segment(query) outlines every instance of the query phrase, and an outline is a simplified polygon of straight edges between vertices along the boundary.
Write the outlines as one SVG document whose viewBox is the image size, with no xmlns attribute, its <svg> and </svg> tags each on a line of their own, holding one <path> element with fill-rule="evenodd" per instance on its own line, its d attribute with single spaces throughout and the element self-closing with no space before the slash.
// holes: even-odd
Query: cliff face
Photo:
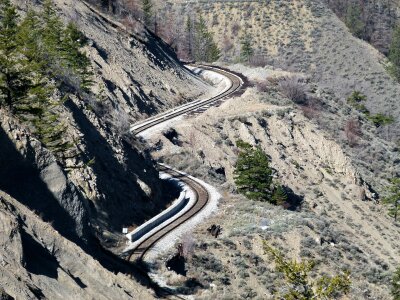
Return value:
<svg viewBox="0 0 400 300">
<path fill-rule="evenodd" d="M 60 117 L 67 128 L 66 135 L 71 148 L 60 156 L 56 156 L 35 138 L 24 124 L 4 110 L 0 111 L 0 189 L 33 210 L 44 220 L 48 222 L 63 236 L 81 245 L 91 240 L 92 228 L 101 241 L 114 244 L 122 227 L 140 224 L 163 209 L 174 196 L 174 191 L 160 179 L 152 161 L 142 149 L 141 143 L 128 133 L 129 125 L 140 119 L 164 110 L 202 94 L 206 91 L 207 85 L 182 66 L 168 46 L 144 28 L 128 28 L 91 8 L 81 1 L 54 1 L 59 16 L 66 22 L 73 20 L 89 41 L 85 50 L 92 63 L 94 83 L 92 87 L 93 97 L 83 99 L 72 96 L 60 107 Z M 35 1 L 15 1 L 21 16 L 29 9 L 41 10 L 40 4 Z"/>
<path fill-rule="evenodd" d="M 14 120 L 8 117 L 4 111 L 1 111 L 0 128 L 0 141 L 1 145 L 0 156 L 0 189 L 17 199 L 22 203 L 42 216 L 43 220 L 53 223 L 54 228 L 67 237 L 73 240 L 87 236 L 88 232 L 88 225 L 87 202 L 84 198 L 78 191 L 75 185 L 68 179 L 67 175 L 50 151 L 44 148 L 39 141 L 31 137 L 28 131 L 24 129 Z"/>
<path fill-rule="evenodd" d="M 0 245 L 1 249 L 0 264 L 0 294 L 3 299 L 130 299 L 152 299 L 150 292 L 126 275 L 113 273 L 104 268 L 102 260 L 94 259 L 75 244 L 69 241 L 53 228 L 54 224 L 42 221 L 39 216 L 28 209 L 18 201 L 0 191 Z M 27 200 L 31 199 L 27 195 Z"/>
<path fill-rule="evenodd" d="M 85 50 L 92 63 L 94 83 L 92 87 L 93 97 L 83 99 L 72 96 L 59 107 L 59 116 L 66 127 L 65 139 L 72 146 L 61 154 L 54 154 L 32 135 L 29 127 L 6 110 L 0 109 L 0 222 L 2 234 L 1 241 L 0 286 L 4 288 L 0 292 L 18 298 L 81 299 L 150 298 L 150 294 L 126 276 L 114 275 L 109 271 L 134 274 L 138 272 L 116 259 L 104 254 L 97 246 L 96 237 L 105 246 L 110 249 L 123 243 L 122 226 L 136 226 L 161 211 L 175 197 L 174 190 L 161 180 L 153 162 L 146 152 L 141 142 L 128 133 L 129 125 L 142 118 L 157 113 L 205 93 L 209 87 L 180 64 L 173 52 L 161 41 L 143 28 L 127 28 L 92 9 L 80 1 L 55 1 L 58 13 L 65 23 L 73 19 L 89 41 Z M 42 9 L 37 1 L 14 1 L 21 16 L 29 9 Z"/>
</svg>

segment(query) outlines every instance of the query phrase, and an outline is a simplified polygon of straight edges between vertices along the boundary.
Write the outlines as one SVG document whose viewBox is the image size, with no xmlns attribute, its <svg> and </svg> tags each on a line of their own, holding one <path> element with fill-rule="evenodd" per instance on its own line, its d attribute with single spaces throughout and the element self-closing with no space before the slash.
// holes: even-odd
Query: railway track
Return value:
<svg viewBox="0 0 400 300">
<path fill-rule="evenodd" d="M 170 223 L 160 227 L 155 233 L 145 239 L 133 249 L 127 253 L 129 261 L 142 261 L 149 250 L 160 240 L 169 233 L 199 213 L 208 203 L 210 196 L 206 188 L 194 179 L 180 172 L 160 164 L 159 163 L 158 169 L 163 172 L 168 174 L 184 183 L 191 188 L 195 196 L 195 200 L 191 207 L 186 212 Z M 186 104 L 184 106 L 165 113 L 153 118 L 148 119 L 140 124 L 131 127 L 131 131 L 135 136 L 150 128 L 182 115 L 191 113 L 197 110 L 207 108 L 213 105 L 219 104 L 226 97 L 231 96 L 238 92 L 244 84 L 244 80 L 239 76 L 221 68 L 201 65 L 201 69 L 211 70 L 227 77 L 231 83 L 229 87 L 222 93 L 209 99 Z"/>
<path fill-rule="evenodd" d="M 185 114 L 193 112 L 199 109 L 205 108 L 205 106 L 211 106 L 217 103 L 221 100 L 228 96 L 231 96 L 235 93 L 241 88 L 244 83 L 243 79 L 237 75 L 230 72 L 221 68 L 214 67 L 202 65 L 199 65 L 200 68 L 206 70 L 210 70 L 220 74 L 226 77 L 230 80 L 231 84 L 229 88 L 220 94 L 205 100 L 199 101 L 194 101 L 191 103 L 183 105 L 182 106 L 154 117 L 146 120 L 138 124 L 131 127 L 131 134 L 138 135 L 144 131 L 164 122 Z"/>
</svg>

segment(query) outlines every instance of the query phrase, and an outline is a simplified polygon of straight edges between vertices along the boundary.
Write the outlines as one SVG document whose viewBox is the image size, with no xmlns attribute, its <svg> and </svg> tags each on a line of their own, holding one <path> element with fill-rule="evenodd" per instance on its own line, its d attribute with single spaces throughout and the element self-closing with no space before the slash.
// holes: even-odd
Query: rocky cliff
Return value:
<svg viewBox="0 0 400 300">
<path fill-rule="evenodd" d="M 168 46 L 144 28 L 127 28 L 107 16 L 100 14 L 82 1 L 54 1 L 58 13 L 64 22 L 74 20 L 89 42 L 85 50 L 91 61 L 94 75 L 92 90 L 94 97 L 83 98 L 71 95 L 59 108 L 59 115 L 66 128 L 66 138 L 70 147 L 64 153 L 54 153 L 33 136 L 31 129 L 22 120 L 12 115 L 5 109 L 0 111 L 0 222 L 2 226 L 1 280 L 0 284 L 6 294 L 18 299 L 33 298 L 70 299 L 111 298 L 146 298 L 150 296 L 145 290 L 138 294 L 135 283 L 127 277 L 109 272 L 138 274 L 116 258 L 105 253 L 97 242 L 110 249 L 124 244 L 124 238 L 121 232 L 122 226 L 136 226 L 164 209 L 175 196 L 175 190 L 161 180 L 153 162 L 139 140 L 129 134 L 129 125 L 142 118 L 159 112 L 204 94 L 209 89 L 208 85 L 182 66 Z M 29 9 L 41 10 L 41 4 L 36 1 L 14 1 L 22 15 Z"/>
</svg>

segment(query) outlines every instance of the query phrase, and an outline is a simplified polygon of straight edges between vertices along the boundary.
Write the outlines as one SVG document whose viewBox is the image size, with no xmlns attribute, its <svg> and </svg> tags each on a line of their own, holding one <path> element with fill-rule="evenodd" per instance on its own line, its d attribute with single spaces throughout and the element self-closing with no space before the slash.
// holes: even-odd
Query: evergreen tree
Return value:
<svg viewBox="0 0 400 300">
<path fill-rule="evenodd" d="M 50 1 L 46 1 L 42 12 L 38 14 L 32 11 L 28 11 L 25 18 L 19 24 L 19 18 L 14 7 L 9 0 L 0 0 L 0 105 L 6 104 L 12 114 L 16 115 L 30 127 L 34 135 L 50 149 L 57 153 L 62 152 L 70 146 L 64 141 L 65 125 L 60 118 L 60 106 L 63 101 L 53 97 L 57 88 L 65 98 L 71 93 L 79 94 L 91 85 L 90 61 L 81 50 L 87 41 L 74 24 L 64 26 Z M 78 84 L 70 84 L 74 79 Z"/>
<path fill-rule="evenodd" d="M 45 0 L 43 10 L 40 16 L 43 20 L 41 28 L 41 37 L 43 48 L 44 46 L 45 56 L 42 58 L 47 58 L 47 62 L 49 66 L 53 64 L 58 61 L 59 55 L 62 50 L 62 42 L 63 24 L 58 16 L 56 12 L 53 4 L 51 0 Z"/>
<path fill-rule="evenodd" d="M 220 51 L 217 45 L 214 41 L 212 33 L 208 31 L 206 23 L 203 17 L 200 15 L 199 21 L 195 23 L 195 34 L 193 51 L 194 57 L 196 61 L 213 62 L 219 59 L 220 55 Z"/>
<path fill-rule="evenodd" d="M 272 203 L 278 205 L 282 205 L 286 202 L 288 198 L 286 193 L 284 189 L 281 185 L 278 185 L 274 190 L 272 195 L 271 202 Z"/>
<path fill-rule="evenodd" d="M 190 16 L 187 17 L 186 26 L 186 30 L 187 38 L 186 36 L 187 42 L 187 53 L 189 58 L 192 58 L 192 48 L 193 34 L 193 30 L 192 21 Z"/>
<path fill-rule="evenodd" d="M 142 0 L 142 1 L 143 21 L 146 26 L 149 27 L 152 25 L 152 21 L 153 15 L 152 11 L 153 5 L 151 1 L 152 0 Z"/>
<path fill-rule="evenodd" d="M 392 179 L 391 180 L 391 185 L 388 190 L 389 190 L 389 195 L 385 198 L 383 200 L 384 203 L 389 206 L 389 212 L 390 216 L 394 217 L 394 218 L 396 222 L 400 211 L 400 178 L 394 178 Z"/>
<path fill-rule="evenodd" d="M 391 63 L 390 72 L 395 76 L 397 80 L 400 80 L 400 26 L 397 26 L 393 33 L 392 39 L 389 51 L 389 57 L 388 55 L 389 60 Z"/>
<path fill-rule="evenodd" d="M 241 50 L 240 57 L 242 61 L 249 62 L 250 59 L 254 53 L 254 51 L 252 47 L 252 42 L 250 36 L 246 35 L 241 41 Z"/>
<path fill-rule="evenodd" d="M 352 4 L 348 6 L 345 21 L 346 24 L 349 29 L 353 34 L 354 35 L 359 38 L 364 38 L 365 34 L 365 23 L 362 19 L 362 15 L 361 10 L 359 4 Z"/>
<path fill-rule="evenodd" d="M 26 93 L 28 88 L 28 81 L 24 58 L 20 55 L 17 42 L 18 26 L 18 21 L 19 17 L 14 6 L 10 2 L 9 0 L 0 0 L 0 10 L 2 13 L 2 17 L 0 21 L 0 106 L 2 101 L 7 105 L 10 110 L 15 109 L 13 105 L 22 99 Z"/>
<path fill-rule="evenodd" d="M 269 157 L 258 147 L 254 148 L 249 144 L 238 140 L 237 145 L 240 151 L 234 172 L 234 180 L 238 190 L 241 193 L 251 200 L 268 201 L 272 202 L 271 196 L 272 192 L 272 171 L 269 165 Z"/>
<path fill-rule="evenodd" d="M 86 45 L 87 41 L 86 37 L 80 32 L 74 23 L 70 22 L 65 29 L 63 33 L 62 46 L 62 55 L 66 62 L 66 67 L 71 69 L 77 74 L 80 79 L 80 88 L 87 92 L 92 84 L 91 78 L 93 74 L 90 70 L 91 64 L 89 59 L 80 49 Z"/>
<path fill-rule="evenodd" d="M 400 267 L 398 267 L 395 272 L 392 278 L 392 284 L 391 293 L 393 297 L 393 300 L 400 300 Z"/>
</svg>

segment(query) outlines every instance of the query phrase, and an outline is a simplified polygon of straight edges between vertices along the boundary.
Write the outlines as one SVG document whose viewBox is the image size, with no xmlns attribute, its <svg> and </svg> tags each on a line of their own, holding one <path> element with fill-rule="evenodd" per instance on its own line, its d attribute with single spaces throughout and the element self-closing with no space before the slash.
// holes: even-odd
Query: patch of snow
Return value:
<svg viewBox="0 0 400 300">
<path fill-rule="evenodd" d="M 171 206 L 165 210 L 126 235 L 128 239 L 128 245 L 123 252 L 131 250 L 135 248 L 142 242 L 147 238 L 152 235 L 159 230 L 172 222 L 190 209 L 194 204 L 196 200 L 195 198 L 195 194 L 191 188 L 182 182 L 168 174 L 160 172 L 160 178 L 170 180 L 174 182 L 178 185 L 181 190 L 179 198 L 173 202 Z M 183 205 L 185 207 L 179 207 Z M 165 219 L 164 221 L 159 221 Z"/>
</svg>

